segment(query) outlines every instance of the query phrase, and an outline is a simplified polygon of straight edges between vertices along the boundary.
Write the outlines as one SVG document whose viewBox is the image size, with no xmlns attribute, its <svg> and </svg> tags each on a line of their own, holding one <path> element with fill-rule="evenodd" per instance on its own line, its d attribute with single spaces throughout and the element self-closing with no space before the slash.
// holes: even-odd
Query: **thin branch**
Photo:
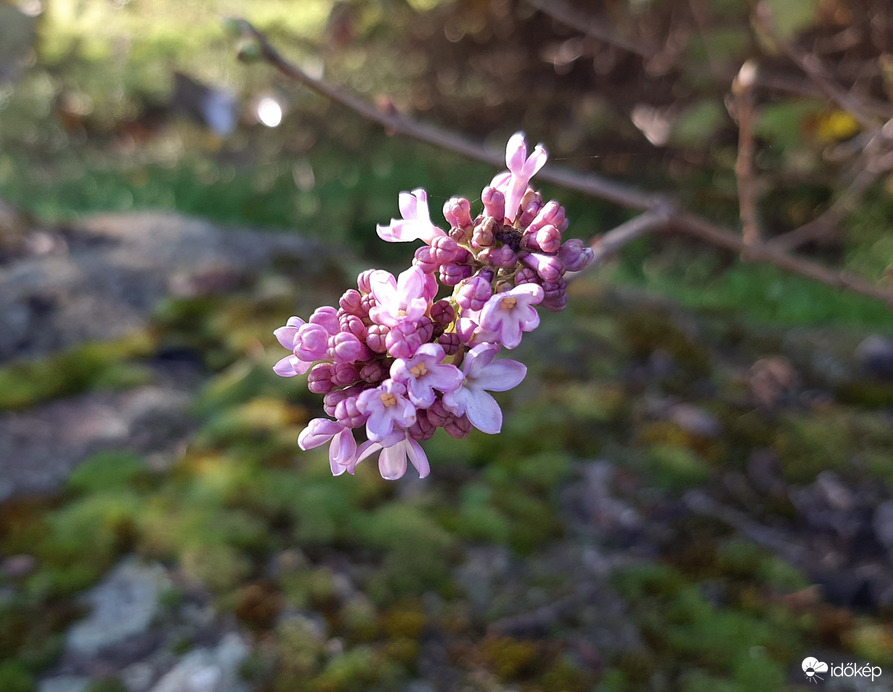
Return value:
<svg viewBox="0 0 893 692">
<path fill-rule="evenodd" d="M 635 42 L 617 36 L 612 27 L 603 24 L 593 17 L 579 12 L 563 3 L 552 0 L 526 0 L 530 5 L 559 23 L 579 31 L 589 37 L 650 60 L 655 55 L 656 51 L 650 47 L 640 45 Z"/>
<path fill-rule="evenodd" d="M 763 2 L 759 2 L 753 12 L 754 22 L 777 46 L 785 54 L 809 77 L 826 97 L 835 102 L 844 110 L 851 114 L 867 132 L 877 129 L 879 123 L 867 113 L 860 101 L 831 79 L 820 60 L 815 56 L 804 52 L 782 37 L 778 32 L 774 24 L 770 8 Z"/>
<path fill-rule="evenodd" d="M 668 210 L 655 209 L 644 213 L 597 237 L 589 244 L 595 254 L 591 266 L 596 266 L 603 263 L 618 252 L 626 245 L 638 238 L 657 230 L 666 229 L 672 217 Z"/>
<path fill-rule="evenodd" d="M 754 245 L 762 241 L 763 237 L 758 218 L 756 181 L 754 167 L 754 136 L 755 106 L 754 87 L 757 68 L 754 62 L 746 61 L 732 83 L 732 115 L 739 127 L 738 155 L 735 170 L 739 202 L 739 212 L 742 225 L 743 238 L 747 244 Z"/>
<path fill-rule="evenodd" d="M 801 275 L 837 288 L 849 290 L 878 300 L 893 308 L 893 292 L 871 284 L 844 272 L 838 273 L 811 261 L 791 256 L 765 243 L 746 244 L 739 234 L 691 213 L 680 211 L 677 202 L 668 195 L 647 193 L 593 174 L 581 174 L 549 164 L 538 174 L 538 178 L 627 208 L 654 214 L 637 234 L 663 227 L 694 237 L 752 259 L 770 264 L 789 272 Z M 243 31 L 256 40 L 261 57 L 285 76 L 350 109 L 367 119 L 381 125 L 391 133 L 415 139 L 500 168 L 504 163 L 502 156 L 458 135 L 411 120 L 391 109 L 383 111 L 356 97 L 310 76 L 284 59 L 261 33 L 245 20 L 238 20 Z M 665 223 L 656 223 L 662 215 Z"/>
</svg>

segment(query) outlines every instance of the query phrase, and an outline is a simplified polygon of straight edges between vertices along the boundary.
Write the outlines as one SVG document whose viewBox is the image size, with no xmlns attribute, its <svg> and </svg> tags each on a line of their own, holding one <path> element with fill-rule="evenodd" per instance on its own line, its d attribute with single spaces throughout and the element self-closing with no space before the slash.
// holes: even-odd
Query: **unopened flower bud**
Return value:
<svg viewBox="0 0 893 692">
<path fill-rule="evenodd" d="M 357 361 L 363 361 L 369 359 L 371 354 L 365 345 L 353 334 L 349 332 L 341 332 L 330 338 L 328 345 L 329 358 L 338 363 L 347 363 Z"/>
<path fill-rule="evenodd" d="M 395 358 L 411 358 L 423 343 L 422 334 L 417 326 L 408 322 L 404 322 L 397 325 L 392 328 L 387 335 L 386 342 L 388 353 Z"/>
<path fill-rule="evenodd" d="M 487 186 L 482 190 L 482 199 L 485 209 L 486 215 L 500 222 L 504 219 L 505 213 L 505 196 L 496 188 Z"/>
<path fill-rule="evenodd" d="M 468 199 L 460 197 L 453 197 L 446 202 L 443 209 L 443 215 L 451 227 L 462 229 L 472 227 L 472 218 L 470 214 L 470 203 Z"/>
<path fill-rule="evenodd" d="M 460 439 L 467 437 L 473 426 L 465 414 L 461 416 L 454 416 L 447 420 L 443 426 L 445 431 L 453 438 Z"/>
<path fill-rule="evenodd" d="M 520 285 L 525 283 L 538 282 L 539 278 L 535 270 L 529 267 L 525 266 L 518 270 L 514 277 L 515 285 Z"/>
<path fill-rule="evenodd" d="M 418 266 L 421 270 L 427 274 L 433 273 L 439 268 L 440 264 L 435 258 L 431 247 L 426 245 L 416 249 L 413 261 L 413 265 Z"/>
<path fill-rule="evenodd" d="M 542 196 L 538 193 L 536 193 L 531 201 L 526 206 L 522 207 L 522 212 L 517 220 L 517 227 L 523 229 L 529 225 L 539 212 L 543 205 Z"/>
<path fill-rule="evenodd" d="M 331 381 L 334 386 L 341 387 L 345 387 L 354 384 L 359 378 L 358 369 L 355 363 L 342 362 L 340 363 L 335 363 L 332 368 Z"/>
<path fill-rule="evenodd" d="M 478 256 L 478 260 L 493 267 L 504 268 L 513 268 L 517 263 L 518 259 L 518 255 L 508 244 L 497 247 L 490 247 L 481 251 Z"/>
<path fill-rule="evenodd" d="M 372 360 L 362 365 L 359 371 L 359 375 L 362 380 L 372 385 L 378 385 L 388 377 L 389 373 L 389 368 L 380 360 Z"/>
<path fill-rule="evenodd" d="M 567 271 L 575 272 L 584 269 L 593 260 L 594 254 L 591 248 L 579 239 L 571 239 L 562 244 L 558 252 L 558 256 L 564 264 Z"/>
<path fill-rule="evenodd" d="M 414 439 L 422 441 L 428 439 L 433 436 L 437 426 L 430 422 L 426 414 L 426 410 L 421 409 L 416 411 L 416 419 L 412 426 L 407 429 L 408 434 Z"/>
<path fill-rule="evenodd" d="M 465 264 L 459 264 L 451 263 L 441 266 L 439 273 L 441 283 L 447 286 L 455 286 L 464 279 L 469 277 L 472 273 L 472 267 Z"/>
<path fill-rule="evenodd" d="M 443 347 L 445 355 L 450 356 L 454 355 L 458 352 L 461 345 L 461 341 L 458 334 L 451 332 L 442 334 L 438 337 L 437 342 L 439 344 Z"/>
<path fill-rule="evenodd" d="M 565 266 L 558 256 L 539 254 L 541 253 L 530 253 L 521 260 L 524 264 L 534 269 L 541 278 L 545 281 L 554 281 L 561 277 L 565 270 Z"/>
<path fill-rule="evenodd" d="M 528 249 L 537 250 L 549 254 L 553 254 L 557 252 L 561 245 L 562 235 L 560 231 L 554 226 L 550 224 L 541 228 L 534 233 L 529 233 L 524 236 Z"/>
<path fill-rule="evenodd" d="M 548 202 L 542 207 L 537 215 L 527 227 L 527 233 L 532 234 L 547 225 L 552 225 L 558 227 L 561 231 L 560 225 L 565 222 L 565 210 L 559 203 L 553 200 Z"/>
<path fill-rule="evenodd" d="M 369 416 L 360 412 L 356 405 L 357 397 L 351 396 L 340 400 L 335 407 L 334 417 L 344 426 L 350 428 L 356 428 L 364 425 Z"/>
<path fill-rule="evenodd" d="M 339 323 L 342 332 L 349 332 L 361 340 L 364 340 L 366 336 L 366 327 L 361 319 L 357 315 L 344 312 L 340 312 L 339 317 Z"/>
<path fill-rule="evenodd" d="M 362 272 L 358 275 L 357 283 L 359 291 L 364 294 L 367 294 L 371 292 L 371 284 L 370 282 L 372 274 L 377 270 L 369 269 Z"/>
<path fill-rule="evenodd" d="M 457 304 L 464 309 L 476 310 L 480 310 L 487 301 L 492 295 L 492 289 L 489 278 L 478 274 L 467 279 L 462 282 L 454 293 L 454 296 Z"/>
<path fill-rule="evenodd" d="M 355 289 L 349 289 L 343 294 L 339 300 L 339 306 L 347 313 L 361 317 L 363 316 L 362 311 L 362 295 Z"/>
<path fill-rule="evenodd" d="M 387 351 L 386 338 L 390 328 L 385 325 L 373 324 L 368 327 L 366 338 L 366 344 L 374 353 L 384 353 Z"/>
<path fill-rule="evenodd" d="M 486 217 L 475 225 L 472 237 L 472 246 L 479 249 L 490 247 L 494 241 L 494 232 L 495 222 L 491 217 Z"/>
<path fill-rule="evenodd" d="M 312 367 L 308 374 L 308 388 L 312 393 L 319 394 L 326 394 L 332 390 L 334 385 L 332 381 L 333 367 L 331 363 L 320 363 Z"/>
<path fill-rule="evenodd" d="M 448 236 L 438 236 L 432 240 L 430 247 L 432 256 L 438 265 L 440 265 L 455 261 L 460 256 L 460 248 L 457 242 Z"/>
<path fill-rule="evenodd" d="M 444 299 L 434 302 L 430 311 L 430 318 L 445 328 L 449 326 L 455 319 L 455 311 L 449 301 Z"/>
</svg>

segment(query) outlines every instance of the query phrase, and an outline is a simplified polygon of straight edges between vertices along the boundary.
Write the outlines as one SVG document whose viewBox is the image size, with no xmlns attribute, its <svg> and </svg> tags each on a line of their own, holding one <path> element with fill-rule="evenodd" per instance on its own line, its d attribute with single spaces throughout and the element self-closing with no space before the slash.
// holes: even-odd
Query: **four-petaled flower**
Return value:
<svg viewBox="0 0 893 692">
<path fill-rule="evenodd" d="M 544 294 L 543 288 L 538 284 L 528 283 L 494 295 L 487 302 L 480 311 L 479 324 L 485 334 L 493 333 L 503 345 L 510 349 L 517 347 L 521 340 L 521 333 L 531 331 L 539 325 L 539 315 L 533 306 L 538 304 L 543 300 Z"/>
<path fill-rule="evenodd" d="M 416 407 L 405 397 L 406 387 L 402 384 L 391 379 L 387 379 L 377 388 L 363 391 L 358 398 L 356 404 L 357 408 L 361 413 L 369 415 L 366 425 L 367 436 L 371 441 L 382 442 L 389 439 L 397 425 L 402 428 L 410 427 L 416 420 Z"/>
<path fill-rule="evenodd" d="M 399 275 L 396 280 L 391 273 L 377 269 L 370 277 L 371 292 L 376 304 L 369 312 L 370 319 L 377 324 L 393 327 L 402 322 L 416 321 L 424 315 L 428 304 L 425 294 L 427 282 L 424 272 L 417 267 L 411 267 Z"/>
<path fill-rule="evenodd" d="M 351 430 L 338 422 L 323 418 L 318 418 L 310 421 L 309 425 L 299 434 L 298 443 L 300 448 L 306 451 L 331 441 L 329 452 L 330 465 L 333 475 L 339 475 L 346 471 L 353 473 L 356 463 L 357 445 Z"/>
<path fill-rule="evenodd" d="M 506 151 L 506 163 L 510 171 L 510 175 L 502 174 L 494 179 L 491 186 L 501 191 L 505 197 L 504 216 L 507 221 L 514 221 L 520 209 L 521 201 L 527 191 L 530 179 L 539 171 L 546 162 L 548 154 L 542 145 L 537 145 L 528 158 L 527 147 L 523 134 L 519 132 L 513 135 L 508 141 Z"/>
<path fill-rule="evenodd" d="M 461 371 L 454 365 L 442 363 L 445 357 L 444 349 L 439 344 L 427 343 L 420 346 L 414 355 L 407 359 L 397 358 L 392 365 L 390 372 L 392 379 L 406 386 L 409 399 L 416 406 L 423 409 L 430 407 L 435 402 L 436 390 L 443 392 L 453 391 L 459 386 L 463 378 Z"/>
<path fill-rule="evenodd" d="M 462 367 L 464 378 L 462 385 L 455 390 L 444 394 L 443 401 L 445 407 L 457 415 L 466 415 L 474 426 L 485 433 L 496 434 L 501 430 L 502 414 L 500 407 L 488 391 L 505 391 L 513 388 L 524 379 L 527 369 L 522 363 L 512 360 L 504 359 L 494 362 L 492 361 L 501 348 L 496 344 L 486 343 L 474 347 L 466 354 Z"/>
<path fill-rule="evenodd" d="M 388 242 L 404 242 L 420 240 L 430 245 L 437 236 L 446 236 L 446 232 L 435 226 L 430 219 L 426 190 L 419 188 L 410 193 L 400 192 L 398 204 L 403 219 L 392 219 L 389 225 L 377 225 L 377 232 L 379 237 Z"/>
<path fill-rule="evenodd" d="M 387 480 L 395 480 L 400 478 L 405 474 L 407 467 L 407 458 L 418 471 L 420 478 L 426 477 L 430 471 L 430 467 L 426 454 L 418 441 L 409 436 L 404 432 L 403 437 L 389 445 L 370 440 L 360 445 L 357 451 L 356 463 L 359 463 L 373 454 L 380 451 L 379 460 L 379 470 L 382 477 Z"/>
</svg>

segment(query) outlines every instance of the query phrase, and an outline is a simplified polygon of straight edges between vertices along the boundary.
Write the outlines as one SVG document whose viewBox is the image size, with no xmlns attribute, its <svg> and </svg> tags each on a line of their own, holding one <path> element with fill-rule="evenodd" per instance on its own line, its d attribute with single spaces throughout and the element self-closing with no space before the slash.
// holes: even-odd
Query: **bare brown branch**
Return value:
<svg viewBox="0 0 893 692">
<path fill-rule="evenodd" d="M 829 75 L 818 57 L 804 52 L 782 37 L 776 29 L 769 6 L 761 2 L 756 5 L 753 15 L 756 26 L 791 60 L 805 73 L 824 95 L 853 116 L 866 131 L 876 130 L 881 123 L 871 116 L 870 110 L 864 107 L 860 100 L 836 83 Z"/>
<path fill-rule="evenodd" d="M 731 113 L 739 128 L 738 153 L 735 169 L 739 202 L 739 212 L 742 225 L 743 238 L 748 245 L 755 245 L 764 239 L 759 223 L 757 209 L 757 186 L 754 167 L 754 124 L 756 117 L 754 89 L 757 68 L 754 62 L 748 61 L 741 68 L 732 85 L 732 104 Z"/>
<path fill-rule="evenodd" d="M 680 210 L 674 198 L 668 195 L 644 192 L 593 174 L 583 174 L 549 164 L 538 174 L 538 178 L 628 208 L 646 213 L 595 241 L 593 247 L 602 258 L 618 250 L 632 240 L 649 232 L 665 229 L 688 235 L 756 261 L 768 263 L 785 271 L 803 276 L 836 288 L 849 290 L 877 300 L 893 308 L 893 291 L 869 283 L 845 272 L 838 272 L 806 259 L 795 257 L 766 243 L 747 244 L 739 233 L 717 225 L 697 215 Z M 257 41 L 261 57 L 285 76 L 354 111 L 365 118 L 382 126 L 391 133 L 415 139 L 464 156 L 499 167 L 503 165 L 502 155 L 456 134 L 414 121 L 391 109 L 381 110 L 355 96 L 310 76 L 283 58 L 262 33 L 245 20 L 240 20 L 243 31 Z"/>
<path fill-rule="evenodd" d="M 586 35 L 599 41 L 619 48 L 647 59 L 653 57 L 656 52 L 652 47 L 638 44 L 617 35 L 614 29 L 590 15 L 585 15 L 563 3 L 555 0 L 526 0 L 530 5 L 560 23 L 577 30 Z"/>
</svg>

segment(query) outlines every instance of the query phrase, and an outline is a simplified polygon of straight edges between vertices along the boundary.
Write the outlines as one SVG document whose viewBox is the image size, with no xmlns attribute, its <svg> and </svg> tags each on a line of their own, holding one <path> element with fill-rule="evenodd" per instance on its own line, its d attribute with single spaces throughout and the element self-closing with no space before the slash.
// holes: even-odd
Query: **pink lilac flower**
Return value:
<svg viewBox="0 0 893 692">
<path fill-rule="evenodd" d="M 426 190 L 419 188 L 410 193 L 401 192 L 399 196 L 399 203 L 402 219 L 392 219 L 390 225 L 377 225 L 377 232 L 379 237 L 388 242 L 406 242 L 420 239 L 430 245 L 433 239 L 439 236 L 446 236 L 445 232 L 433 224 L 430 218 Z"/>
<path fill-rule="evenodd" d="M 428 306 L 428 300 L 424 297 L 427 284 L 426 276 L 422 270 L 417 267 L 411 267 L 399 275 L 396 280 L 389 272 L 377 270 L 370 279 L 370 286 L 376 305 L 370 309 L 369 317 L 375 323 L 393 327 L 402 322 L 416 320 L 423 316 Z"/>
<path fill-rule="evenodd" d="M 509 139 L 506 150 L 506 163 L 510 172 L 507 181 L 504 177 L 500 179 L 501 186 L 494 180 L 490 185 L 499 189 L 505 197 L 504 216 L 507 221 L 514 221 L 519 212 L 522 199 L 527 191 L 530 179 L 539 171 L 546 162 L 548 155 L 542 145 L 537 145 L 528 158 L 527 147 L 523 133 L 517 132 Z"/>
<path fill-rule="evenodd" d="M 436 390 L 443 392 L 453 391 L 459 386 L 463 378 L 462 372 L 454 365 L 442 363 L 445 357 L 444 349 L 436 343 L 425 343 L 419 347 L 413 356 L 407 359 L 397 358 L 391 366 L 390 374 L 392 379 L 405 385 L 409 399 L 418 408 L 425 409 L 432 405 L 436 397 Z"/>
<path fill-rule="evenodd" d="M 483 210 L 473 217 L 468 198 L 454 196 L 442 208 L 450 230 L 444 231 L 431 221 L 426 190 L 420 188 L 399 194 L 400 219 L 376 228 L 380 237 L 391 242 L 420 240 L 426 244 L 416 250 L 411 267 L 396 277 L 382 270 L 366 270 L 357 276 L 357 288 L 344 291 L 336 307 L 321 306 L 306 321 L 294 316 L 274 333 L 277 339 L 290 353 L 273 367 L 280 376 L 307 374 L 307 388 L 323 396 L 323 409 L 334 420 L 314 419 L 301 434 L 299 444 L 305 450 L 328 442 L 332 473 L 353 472 L 358 462 L 376 454 L 383 478 L 401 478 L 411 462 L 423 477 L 429 473 L 428 462 L 419 443 L 440 428 L 453 437 L 464 437 L 474 427 L 491 434 L 501 430 L 502 412 L 489 392 L 510 389 L 522 381 L 527 369 L 515 360 L 493 361 L 500 348 L 516 348 L 524 334 L 540 324 L 537 308 L 558 311 L 567 305 L 565 271 L 578 271 L 592 261 L 593 251 L 579 240 L 563 240 L 568 224 L 564 208 L 530 188 L 530 179 L 546 162 L 547 152 L 539 145 L 529 156 L 523 134 L 517 133 L 508 142 L 505 159 L 509 170 L 497 175 L 479 196 Z M 366 441 L 358 448 L 352 431 L 365 429 Z M 449 297 L 439 293 L 446 287 L 453 287 Z"/>
<path fill-rule="evenodd" d="M 409 427 L 415 422 L 416 414 L 416 408 L 409 399 L 405 398 L 406 386 L 389 378 L 383 382 L 378 388 L 363 391 L 358 398 L 356 405 L 360 412 L 369 416 L 366 425 L 367 437 L 373 441 L 382 441 L 392 435 L 396 426 L 403 428 Z"/>
<path fill-rule="evenodd" d="M 357 463 L 379 452 L 379 470 L 383 478 L 387 480 L 395 480 L 401 478 L 407 470 L 407 457 L 419 473 L 420 478 L 424 478 L 430 473 L 430 466 L 426 454 L 418 441 L 409 436 L 404 431 L 404 437 L 395 443 L 386 446 L 382 443 L 369 440 L 358 447 L 356 462 Z"/>
<path fill-rule="evenodd" d="M 298 444 L 302 450 L 309 450 L 331 441 L 329 452 L 330 465 L 333 475 L 337 476 L 348 470 L 352 473 L 356 463 L 357 444 L 351 430 L 338 422 L 323 418 L 318 418 L 310 421 L 308 425 L 299 435 Z"/>
<path fill-rule="evenodd" d="M 505 359 L 493 362 L 494 358 L 501 348 L 497 345 L 488 343 L 475 346 L 466 354 L 462 367 L 464 378 L 462 385 L 457 389 L 443 395 L 443 404 L 448 410 L 458 415 L 466 415 L 473 426 L 486 433 L 493 434 L 500 432 L 502 421 L 502 412 L 495 400 L 487 391 L 505 391 L 514 387 L 522 381 L 526 374 L 526 366 L 519 362 Z"/>
<path fill-rule="evenodd" d="M 483 331 L 494 333 L 502 344 L 511 349 L 519 346 L 522 332 L 530 332 L 539 325 L 539 315 L 533 306 L 540 303 L 545 295 L 542 287 L 537 284 L 527 283 L 497 294 L 490 298 L 481 310 L 478 324 Z"/>
</svg>

